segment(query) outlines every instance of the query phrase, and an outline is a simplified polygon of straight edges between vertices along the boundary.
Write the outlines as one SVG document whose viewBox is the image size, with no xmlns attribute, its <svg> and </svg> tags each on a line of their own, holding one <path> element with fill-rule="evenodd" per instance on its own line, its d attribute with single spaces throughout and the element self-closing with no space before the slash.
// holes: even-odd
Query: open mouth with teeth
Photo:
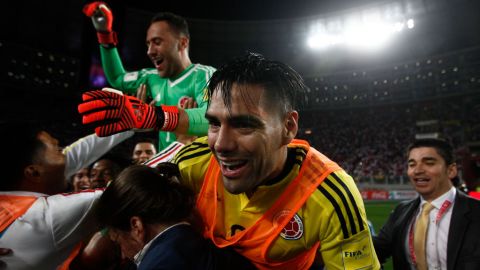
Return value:
<svg viewBox="0 0 480 270">
<path fill-rule="evenodd" d="M 419 186 L 423 186 L 428 184 L 430 180 L 431 179 L 425 178 L 414 178 L 415 185 Z"/>
<path fill-rule="evenodd" d="M 85 190 L 90 188 L 90 185 L 82 185 L 79 187 L 81 190 Z"/>
<path fill-rule="evenodd" d="M 237 161 L 221 161 L 220 163 L 223 176 L 229 178 L 234 178 L 240 176 L 247 164 L 247 160 L 239 160 Z"/>
</svg>

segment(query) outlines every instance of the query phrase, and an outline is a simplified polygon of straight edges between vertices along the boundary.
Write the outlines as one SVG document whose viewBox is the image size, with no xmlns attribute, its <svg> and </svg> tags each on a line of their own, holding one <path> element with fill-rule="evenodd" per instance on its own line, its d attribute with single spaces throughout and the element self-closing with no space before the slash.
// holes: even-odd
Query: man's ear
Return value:
<svg viewBox="0 0 480 270">
<path fill-rule="evenodd" d="M 186 36 L 182 35 L 181 35 L 179 39 L 178 48 L 180 51 L 183 50 L 187 50 L 189 46 L 189 40 Z"/>
<path fill-rule="evenodd" d="M 447 172 L 449 179 L 453 179 L 456 175 L 457 177 L 458 170 L 457 172 L 457 167 L 456 163 L 454 163 L 450 164 L 447 168 Z"/>
<path fill-rule="evenodd" d="M 284 128 L 284 138 L 283 143 L 286 144 L 290 143 L 296 136 L 298 131 L 298 119 L 299 115 L 297 111 L 292 111 L 288 113 L 285 119 Z"/>
<path fill-rule="evenodd" d="M 145 240 L 146 234 L 145 229 L 145 225 L 142 220 L 139 216 L 134 216 L 130 218 L 130 222 L 131 236 L 138 242 L 144 244 L 142 245 L 146 244 Z"/>
</svg>

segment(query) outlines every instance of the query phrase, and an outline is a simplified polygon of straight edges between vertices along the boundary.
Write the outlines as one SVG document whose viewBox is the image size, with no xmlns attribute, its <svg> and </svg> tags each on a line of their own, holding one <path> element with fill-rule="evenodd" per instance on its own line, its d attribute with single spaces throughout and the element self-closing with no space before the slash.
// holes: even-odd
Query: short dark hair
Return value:
<svg viewBox="0 0 480 270">
<path fill-rule="evenodd" d="M 456 162 L 454 154 L 452 145 L 447 141 L 445 139 L 433 138 L 426 138 L 424 139 L 416 139 L 413 143 L 408 146 L 406 155 L 408 157 L 412 149 L 416 148 L 425 147 L 430 147 L 435 148 L 435 149 L 439 155 L 443 158 L 447 166 Z"/>
<path fill-rule="evenodd" d="M 155 139 L 154 139 L 147 137 L 139 137 L 135 139 L 134 144 L 134 148 L 137 144 L 142 143 L 147 143 L 151 144 L 155 147 L 156 147 L 156 143 Z"/>
<path fill-rule="evenodd" d="M 25 167 L 34 163 L 39 154 L 46 149 L 45 144 L 37 138 L 39 133 L 44 130 L 41 126 L 28 122 L 5 122 L 0 124 L 0 141 L 3 145 L 1 150 L 5 153 L 8 153 L 8 157 L 3 160 L 0 164 L 0 170 L 2 173 L 2 178 L 0 181 L 0 190 L 8 191 L 11 190 L 15 190 L 22 178 Z"/>
<path fill-rule="evenodd" d="M 178 34 L 182 34 L 185 35 L 190 40 L 190 36 L 188 24 L 186 20 L 182 17 L 178 15 L 168 12 L 161 12 L 156 14 L 155 14 L 151 20 L 150 24 L 152 24 L 156 22 L 163 21 L 167 22 L 172 29 Z"/>
<path fill-rule="evenodd" d="M 215 91 L 221 91 L 225 106 L 230 110 L 231 108 L 231 92 L 233 84 L 245 85 L 249 84 L 262 86 L 266 90 L 265 92 L 271 105 L 278 106 L 281 111 L 285 113 L 296 109 L 298 98 L 306 92 L 307 87 L 299 74 L 289 66 L 281 62 L 269 60 L 259 54 L 249 52 L 243 56 L 234 59 L 217 70 L 212 76 L 208 85 L 208 98 L 210 101 Z M 244 95 L 246 99 L 249 95 Z"/>
<path fill-rule="evenodd" d="M 106 226 L 128 231 L 130 228 L 130 218 L 134 216 L 139 216 L 145 224 L 171 223 L 187 220 L 193 212 L 195 200 L 193 191 L 177 182 L 173 178 L 180 178 L 180 174 L 176 171 L 170 168 L 161 167 L 157 169 L 142 165 L 132 165 L 121 172 L 117 179 L 110 184 L 100 198 L 96 209 L 98 218 L 101 223 Z"/>
</svg>

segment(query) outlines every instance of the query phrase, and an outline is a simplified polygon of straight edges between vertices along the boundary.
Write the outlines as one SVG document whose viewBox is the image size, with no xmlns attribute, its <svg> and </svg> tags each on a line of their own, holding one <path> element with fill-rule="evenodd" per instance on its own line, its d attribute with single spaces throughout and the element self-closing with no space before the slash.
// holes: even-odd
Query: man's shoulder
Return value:
<svg viewBox="0 0 480 270">
<path fill-rule="evenodd" d="M 189 163 L 196 160 L 200 160 L 204 161 L 209 159 L 212 153 L 208 145 L 207 136 L 198 138 L 190 144 L 183 146 L 174 157 L 173 162 L 181 166 L 181 164 L 187 162 Z"/>
<path fill-rule="evenodd" d="M 96 201 L 103 193 L 103 189 L 91 189 L 78 192 L 64 193 L 53 195 L 45 197 L 41 197 L 43 198 L 49 209 L 59 210 L 63 212 L 65 210 L 69 211 L 75 209 L 83 209 L 91 207 L 94 201 Z"/>
<path fill-rule="evenodd" d="M 406 214 L 408 210 L 414 208 L 416 209 L 420 203 L 420 201 L 419 197 L 417 197 L 413 199 L 400 201 L 395 207 L 393 210 L 394 213 L 402 214 Z"/>
<path fill-rule="evenodd" d="M 473 211 L 477 211 L 480 212 L 480 200 L 477 199 L 466 194 L 462 192 L 457 190 L 457 196 L 458 198 L 455 203 L 464 203 L 469 205 Z"/>
<path fill-rule="evenodd" d="M 195 64 L 193 64 L 193 68 L 191 68 L 197 72 L 213 72 L 217 69 L 211 66 L 201 64 L 197 63 Z"/>
</svg>

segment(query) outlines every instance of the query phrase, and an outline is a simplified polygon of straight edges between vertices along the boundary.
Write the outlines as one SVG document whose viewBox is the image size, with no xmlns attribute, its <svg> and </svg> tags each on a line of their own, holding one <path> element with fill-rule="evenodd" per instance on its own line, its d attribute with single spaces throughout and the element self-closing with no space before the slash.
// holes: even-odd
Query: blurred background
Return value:
<svg viewBox="0 0 480 270">
<path fill-rule="evenodd" d="M 316 148 L 340 164 L 356 179 L 365 199 L 396 200 L 414 196 L 406 178 L 404 149 L 416 137 L 446 137 L 455 146 L 461 171 L 456 183 L 470 190 L 477 190 L 480 185 L 480 25 L 480 1 L 468 0 L 362 0 L 336 1 L 332 0 L 286 1 L 282 0 L 204 1 L 137 1 L 106 1 L 114 13 L 114 30 L 118 32 L 120 54 L 127 70 L 137 70 L 152 65 L 146 55 L 145 34 L 151 17 L 158 11 L 171 11 L 188 19 L 191 35 L 190 56 L 193 62 L 219 67 L 226 61 L 247 51 L 257 52 L 290 65 L 302 75 L 310 89 L 301 99 L 300 137 L 308 140 Z M 76 110 L 82 92 L 107 85 L 99 60 L 99 48 L 91 21 L 80 12 L 87 1 L 31 1 L 8 1 L 1 17 L 0 55 L 1 61 L 0 121 L 15 119 L 49 120 L 58 137 L 66 144 L 90 131 L 81 126 L 81 120 Z"/>
</svg>

